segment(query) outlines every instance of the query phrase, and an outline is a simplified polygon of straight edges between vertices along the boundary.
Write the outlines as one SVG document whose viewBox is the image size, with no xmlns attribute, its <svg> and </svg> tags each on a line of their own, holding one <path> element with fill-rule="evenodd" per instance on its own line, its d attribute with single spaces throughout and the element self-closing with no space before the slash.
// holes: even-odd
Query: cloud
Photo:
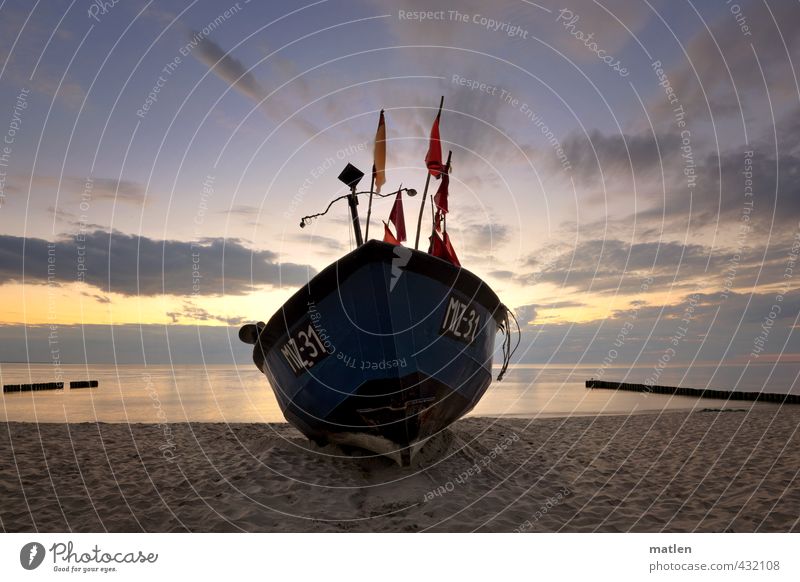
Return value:
<svg viewBox="0 0 800 582">
<path fill-rule="evenodd" d="M 214 321 L 223 323 L 232 326 L 240 326 L 247 319 L 240 316 L 226 317 L 213 314 L 202 308 L 196 306 L 188 302 L 184 302 L 181 310 L 172 312 L 167 312 L 166 315 L 171 318 L 173 323 L 177 323 L 181 319 L 189 319 L 197 321 Z"/>
<path fill-rule="evenodd" d="M 58 338 L 59 355 L 63 363 L 88 364 L 213 364 L 242 365 L 244 370 L 256 370 L 252 363 L 252 346 L 243 345 L 238 339 L 236 327 L 174 324 L 165 325 L 145 324 L 95 325 L 90 324 L 70 325 L 57 325 L 55 331 L 48 325 L 0 325 L 0 343 L 3 347 L 3 359 L 7 361 L 51 361 L 49 337 L 55 332 Z"/>
<path fill-rule="evenodd" d="M 534 322 L 537 316 L 537 305 L 533 304 L 517 306 L 514 310 L 515 315 L 521 327 L 525 327 Z"/>
<path fill-rule="evenodd" d="M 208 37 L 194 31 L 190 31 L 190 39 L 200 38 L 199 43 L 191 53 L 197 60 L 207 66 L 218 77 L 231 87 L 257 104 L 270 120 L 277 122 L 281 122 L 293 115 L 299 106 L 298 102 L 290 106 L 278 95 L 273 95 L 267 100 L 269 93 L 256 79 L 251 70 Z M 319 132 L 319 128 L 307 119 L 301 116 L 294 116 L 291 123 L 308 137 L 314 136 Z M 305 93 L 305 83 L 298 79 L 299 82 L 291 84 L 283 91 Z"/>
<path fill-rule="evenodd" d="M 190 38 L 203 38 L 193 52 L 197 59 L 208 66 L 217 76 L 246 96 L 257 102 L 261 101 L 267 96 L 267 91 L 261 87 L 247 67 L 233 57 L 213 41 L 196 31 L 190 31 Z"/>
<path fill-rule="evenodd" d="M 219 212 L 223 214 L 227 214 L 232 216 L 236 216 L 255 219 L 262 211 L 258 207 L 247 205 L 232 205 L 229 209 L 220 211 Z"/>
<path fill-rule="evenodd" d="M 795 193 L 800 192 L 800 156 L 787 152 L 780 152 L 779 156 L 767 149 L 755 142 L 751 147 L 754 155 L 747 162 L 744 150 L 710 154 L 699 160 L 697 168 L 698 182 L 696 187 L 689 191 L 685 182 L 676 176 L 666 198 L 660 193 L 643 189 L 641 193 L 650 199 L 646 209 L 637 214 L 637 220 L 641 219 L 644 224 L 654 221 L 660 222 L 664 218 L 685 226 L 689 220 L 694 228 L 713 226 L 730 226 L 741 222 L 743 213 L 747 213 L 749 224 L 758 231 L 758 235 L 765 235 L 778 226 L 784 227 L 796 225 L 800 214 L 800 197 Z M 745 197 L 745 179 L 752 180 L 752 196 Z M 744 176 L 745 171 L 751 172 L 751 176 Z M 653 204 L 655 198 L 659 203 Z"/>
<path fill-rule="evenodd" d="M 93 299 L 99 303 L 103 304 L 107 304 L 111 303 L 111 299 L 104 295 L 88 293 L 82 290 L 81 295 L 91 299 Z"/>
<path fill-rule="evenodd" d="M 788 391 L 797 375 L 796 361 L 800 355 L 800 338 L 793 327 L 800 312 L 800 292 L 791 289 L 783 298 L 781 313 L 766 326 L 771 330 L 765 334 L 763 329 L 776 301 L 775 293 L 731 293 L 726 297 L 718 293 L 679 296 L 677 303 L 657 304 L 615 312 L 605 319 L 582 323 L 536 323 L 525 329 L 518 358 L 527 363 L 595 364 L 597 368 L 585 370 L 585 378 L 595 377 L 632 382 L 644 382 L 656 372 L 656 384 L 759 390 L 768 384 L 768 392 Z M 782 360 L 788 364 L 774 371 L 769 363 Z M 657 366 L 661 358 L 668 359 L 668 367 Z M 742 379 L 743 365 L 749 361 L 749 370 Z M 754 356 L 754 349 L 763 346 L 763 351 Z M 694 307 L 685 321 L 689 305 Z"/>
<path fill-rule="evenodd" d="M 660 179 L 660 171 L 662 164 L 668 166 L 679 156 L 681 143 L 679 135 L 670 133 L 659 135 L 655 138 L 652 133 L 618 134 L 608 135 L 594 129 L 588 135 L 572 133 L 563 139 L 562 146 L 573 168 L 575 176 L 583 183 L 595 183 L 602 178 L 608 181 L 615 181 L 624 178 L 629 180 L 635 175 L 637 180 L 655 175 Z M 555 170 L 561 167 L 557 160 L 550 158 Z"/>
<path fill-rule="evenodd" d="M 800 13 L 795 2 L 777 2 L 768 4 L 752 1 L 738 4 L 750 29 L 746 36 L 736 23 L 734 15 L 726 8 L 710 26 L 710 30 L 698 26 L 698 32 L 686 44 L 687 61 L 682 61 L 668 70 L 667 75 L 672 86 L 686 110 L 706 115 L 709 104 L 714 115 L 740 115 L 739 98 L 747 113 L 764 117 L 763 108 L 767 107 L 762 79 L 763 70 L 774 106 L 797 99 L 795 82 L 790 58 L 796 63 L 800 57 L 800 36 L 795 32 L 800 24 Z M 650 108 L 660 119 L 671 120 L 673 107 L 665 100 L 662 92 Z"/>
<path fill-rule="evenodd" d="M 573 164 L 581 203 L 608 204 L 606 216 L 582 226 L 580 232 L 598 234 L 610 228 L 630 229 L 635 225 L 638 237 L 662 238 L 665 233 L 683 236 L 690 225 L 694 232 L 709 226 L 721 231 L 737 229 L 744 212 L 749 214 L 749 223 L 761 237 L 776 226 L 785 227 L 796 224 L 800 211 L 800 169 L 800 108 L 794 108 L 772 128 L 763 129 L 750 138 L 752 142 L 718 152 L 702 148 L 698 140 L 692 143 L 696 184 L 690 189 L 684 172 L 687 161 L 681 156 L 681 140 L 675 133 L 663 133 L 654 138 L 651 132 L 628 134 L 606 134 L 595 130 L 587 136 L 572 134 L 564 139 L 564 148 Z M 750 180 L 753 196 L 745 196 L 746 180 Z M 744 210 L 750 202 L 753 208 Z"/>
<path fill-rule="evenodd" d="M 288 234 L 283 237 L 287 240 L 304 244 L 316 249 L 321 247 L 330 251 L 341 252 L 345 250 L 345 245 L 339 240 L 335 238 L 319 235 L 314 233 L 308 234 L 303 234 L 296 233 L 292 234 Z"/>
<path fill-rule="evenodd" d="M 747 249 L 714 249 L 698 244 L 685 244 L 673 241 L 663 241 L 631 243 L 609 238 L 582 241 L 572 248 L 566 248 L 533 270 L 521 273 L 514 278 L 518 284 L 527 285 L 545 282 L 582 292 L 632 294 L 642 294 L 642 282 L 648 280 L 648 293 L 701 286 L 705 288 L 722 288 L 728 278 L 733 289 L 780 282 L 786 266 L 788 247 L 783 244 L 776 244 L 768 248 L 758 247 Z"/>
<path fill-rule="evenodd" d="M 146 193 L 144 185 L 132 180 L 100 177 L 94 178 L 83 178 L 75 176 L 65 176 L 60 179 L 56 176 L 41 175 L 19 176 L 9 178 L 8 192 L 17 193 L 27 192 L 29 185 L 32 190 L 41 190 L 53 193 L 53 199 L 56 191 L 70 195 L 76 202 L 81 200 L 82 195 L 92 201 L 112 201 L 140 206 L 145 203 Z"/>
<path fill-rule="evenodd" d="M 68 75 L 62 78 L 65 64 L 58 64 L 49 59 L 38 60 L 43 46 L 52 40 L 50 51 L 61 57 L 72 55 L 77 49 L 77 38 L 62 27 L 53 37 L 55 22 L 49 22 L 45 11 L 35 11 L 36 6 L 31 7 L 23 3 L 18 7 L 4 2 L 0 19 L 0 67 L 3 70 L 3 81 L 9 86 L 30 88 L 35 92 L 53 97 L 63 104 L 71 108 L 78 108 L 87 95 L 82 85 Z"/>
<path fill-rule="evenodd" d="M 59 284 L 83 281 L 107 293 L 119 293 L 125 295 L 241 295 L 261 286 L 295 286 L 305 283 L 315 272 L 311 266 L 280 262 L 273 251 L 248 249 L 236 239 L 206 239 L 195 243 L 170 240 L 158 240 L 119 233 L 98 230 L 82 236 L 61 239 L 51 243 L 42 239 L 0 235 L 0 284 L 22 281 L 23 275 L 26 283 L 46 283 L 50 273 L 52 283 Z"/>
</svg>

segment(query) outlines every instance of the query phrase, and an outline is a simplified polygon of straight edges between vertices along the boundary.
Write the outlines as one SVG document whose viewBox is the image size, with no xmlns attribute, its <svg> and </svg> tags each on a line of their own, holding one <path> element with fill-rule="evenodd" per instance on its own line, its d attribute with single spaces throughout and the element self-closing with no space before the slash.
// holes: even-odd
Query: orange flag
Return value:
<svg viewBox="0 0 800 582">
<path fill-rule="evenodd" d="M 395 245 L 400 245 L 400 241 L 397 240 L 389 228 L 387 223 L 383 220 L 384 228 L 384 236 L 383 241 Z"/>
<path fill-rule="evenodd" d="M 381 192 L 381 187 L 386 181 L 385 175 L 386 155 L 386 135 L 384 113 L 381 109 L 374 145 L 374 155 L 373 174 L 377 194 Z"/>
</svg>

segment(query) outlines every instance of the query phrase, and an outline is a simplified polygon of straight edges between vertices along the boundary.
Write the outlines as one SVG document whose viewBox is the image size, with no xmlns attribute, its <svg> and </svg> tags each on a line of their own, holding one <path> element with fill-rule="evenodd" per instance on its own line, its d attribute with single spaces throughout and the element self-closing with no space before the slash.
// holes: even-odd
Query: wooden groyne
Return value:
<svg viewBox="0 0 800 582">
<path fill-rule="evenodd" d="M 800 404 L 800 395 L 757 392 L 745 392 L 687 388 L 641 384 L 614 382 L 590 379 L 586 381 L 586 388 L 595 389 L 606 389 L 685 396 L 712 399 L 755 401 L 769 402 L 785 404 Z"/>
<path fill-rule="evenodd" d="M 8 384 L 3 386 L 3 392 L 7 393 L 24 392 L 50 390 L 64 390 L 64 382 L 46 382 L 44 383 L 14 384 Z M 83 380 L 81 381 L 71 381 L 69 384 L 70 389 L 89 388 L 94 388 L 99 386 L 98 380 Z"/>
<path fill-rule="evenodd" d="M 49 382 L 45 383 L 15 384 L 3 385 L 3 393 L 18 392 L 38 391 L 45 390 L 60 390 L 64 388 L 64 382 Z"/>
<path fill-rule="evenodd" d="M 86 381 L 71 381 L 69 385 L 70 385 L 70 389 L 87 388 L 91 388 L 98 387 L 98 380 L 88 380 Z"/>
</svg>

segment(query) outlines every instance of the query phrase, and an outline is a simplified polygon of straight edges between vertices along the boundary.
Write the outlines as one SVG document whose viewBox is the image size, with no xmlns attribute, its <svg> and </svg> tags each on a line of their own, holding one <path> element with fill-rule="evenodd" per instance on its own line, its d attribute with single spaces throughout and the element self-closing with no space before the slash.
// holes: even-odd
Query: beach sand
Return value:
<svg viewBox="0 0 800 582">
<path fill-rule="evenodd" d="M 438 531 L 724 532 L 798 531 L 800 514 L 800 407 L 740 410 L 533 420 L 501 418 L 466 418 L 426 445 L 411 468 L 400 468 L 384 458 L 344 456 L 336 447 L 317 448 L 286 424 L 200 424 L 164 425 L 7 423 L 0 426 L 0 526 L 4 531 L 77 532 L 128 531 L 250 531 L 391 532 Z"/>
</svg>

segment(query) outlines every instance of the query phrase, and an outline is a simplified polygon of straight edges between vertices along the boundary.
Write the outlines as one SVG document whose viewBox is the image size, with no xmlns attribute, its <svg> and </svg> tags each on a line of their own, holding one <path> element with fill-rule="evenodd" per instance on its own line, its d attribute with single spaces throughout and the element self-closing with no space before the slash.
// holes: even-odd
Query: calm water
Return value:
<svg viewBox="0 0 800 582">
<path fill-rule="evenodd" d="M 0 421 L 77 422 L 97 421 L 108 422 L 280 422 L 284 420 L 265 378 L 252 366 L 101 366 L 68 365 L 60 367 L 64 380 L 99 379 L 99 388 L 4 394 L 0 408 Z M 585 389 L 583 381 L 592 375 L 597 366 L 571 367 L 518 366 L 510 370 L 503 382 L 493 384 L 471 415 L 491 416 L 508 415 L 534 417 L 557 417 L 575 415 L 623 414 L 724 406 L 723 401 Z M 698 366 L 682 381 L 684 370 L 666 370 L 660 384 L 747 390 L 760 390 L 760 385 L 754 378 L 768 378 L 768 370 L 755 371 L 729 367 L 725 369 L 726 382 L 715 368 Z M 0 381 L 4 384 L 56 381 L 55 369 L 47 364 L 0 364 Z M 787 367 L 771 375 L 765 392 L 797 392 L 793 383 L 796 371 Z M 626 369 L 606 370 L 605 378 L 635 382 L 643 381 L 633 371 Z M 744 408 L 754 404 L 742 401 L 730 403 L 731 407 Z"/>
</svg>

